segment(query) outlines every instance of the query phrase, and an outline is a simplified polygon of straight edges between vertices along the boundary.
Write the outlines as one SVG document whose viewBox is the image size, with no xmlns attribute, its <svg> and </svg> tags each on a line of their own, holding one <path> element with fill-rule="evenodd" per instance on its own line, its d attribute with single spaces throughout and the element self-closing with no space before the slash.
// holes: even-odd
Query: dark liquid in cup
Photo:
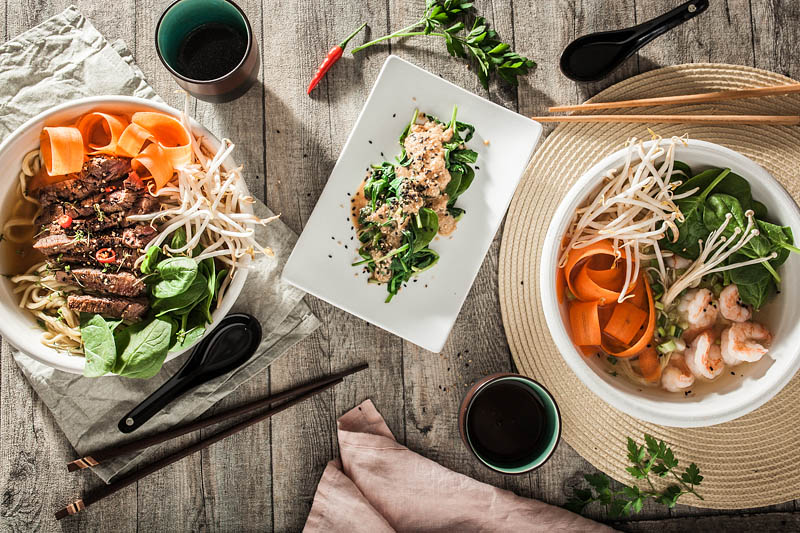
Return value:
<svg viewBox="0 0 800 533">
<path fill-rule="evenodd" d="M 210 23 L 198 27 L 188 34 L 181 44 L 178 52 L 177 65 L 179 72 L 189 78 L 203 81 L 216 79 L 226 75 L 236 68 L 246 53 L 247 39 L 236 29 L 228 25 L 216 23 Z"/>
<path fill-rule="evenodd" d="M 541 448 L 540 441 L 545 433 L 546 415 L 543 406 L 533 390 L 523 383 L 512 381 L 500 381 L 488 386 L 477 394 L 473 400 L 468 414 L 467 429 L 472 446 L 486 461 L 499 466 L 515 467 L 528 463 Z"/>
</svg>

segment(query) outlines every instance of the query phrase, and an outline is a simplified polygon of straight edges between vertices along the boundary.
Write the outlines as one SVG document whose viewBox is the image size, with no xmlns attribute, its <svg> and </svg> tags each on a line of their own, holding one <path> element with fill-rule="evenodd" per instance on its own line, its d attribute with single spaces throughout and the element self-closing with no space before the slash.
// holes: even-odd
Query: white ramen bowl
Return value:
<svg viewBox="0 0 800 533">
<path fill-rule="evenodd" d="M 180 117 L 179 111 L 164 104 L 139 98 L 122 96 L 101 96 L 74 100 L 55 107 L 32 118 L 7 137 L 0 147 L 0 206 L 4 206 L 2 222 L 7 218 L 15 194 L 18 176 L 23 158 L 27 153 L 39 146 L 39 136 L 43 126 L 62 125 L 72 122 L 81 115 L 96 110 L 116 114 L 130 114 L 137 111 L 156 111 Z M 13 294 L 14 283 L 4 277 L 0 283 L 0 332 L 4 338 L 17 348 L 43 364 L 70 373 L 83 373 L 85 358 L 54 350 L 40 343 L 41 331 L 31 313 L 19 307 L 17 295 Z M 250 258 L 245 256 L 220 305 L 212 314 L 213 322 L 207 326 L 206 334 L 213 329 L 230 310 L 241 291 L 247 277 Z M 204 144 L 214 153 L 221 143 L 209 130 L 192 120 L 192 131 L 196 137 L 203 136 Z M 199 340 L 183 351 L 170 353 L 165 360 L 171 360 L 191 349 Z M 229 157 L 222 166 L 227 169 L 237 166 Z M 239 184 L 242 194 L 249 195 L 243 180 Z M 252 213 L 251 206 L 245 205 L 246 212 Z"/>
<path fill-rule="evenodd" d="M 668 392 L 658 387 L 643 387 L 630 382 L 621 374 L 615 377 L 608 373 L 608 366 L 597 357 L 584 357 L 569 338 L 566 301 L 560 305 L 556 295 L 555 281 L 560 242 L 576 209 L 593 195 L 607 170 L 623 166 L 626 150 L 620 150 L 604 159 L 590 169 L 574 184 L 556 210 L 544 241 L 540 270 L 540 284 L 543 309 L 550 332 L 564 360 L 584 384 L 601 399 L 613 407 L 634 417 L 657 424 L 679 427 L 704 427 L 736 419 L 754 410 L 775 396 L 792 378 L 800 366 L 800 330 L 794 290 L 800 283 L 800 259 L 793 253 L 780 270 L 784 292 L 775 297 L 758 312 L 757 320 L 765 324 L 773 334 L 774 340 L 769 352 L 759 362 L 742 364 L 733 368 L 734 376 L 727 368 L 719 378 L 710 382 L 697 379 L 689 395 Z M 694 174 L 710 167 L 729 168 L 749 181 L 753 197 L 768 206 L 770 220 L 793 228 L 796 240 L 800 234 L 800 209 L 788 193 L 768 172 L 748 158 L 732 150 L 709 142 L 689 140 L 687 146 L 677 145 L 675 158 L 689 164 Z"/>
</svg>

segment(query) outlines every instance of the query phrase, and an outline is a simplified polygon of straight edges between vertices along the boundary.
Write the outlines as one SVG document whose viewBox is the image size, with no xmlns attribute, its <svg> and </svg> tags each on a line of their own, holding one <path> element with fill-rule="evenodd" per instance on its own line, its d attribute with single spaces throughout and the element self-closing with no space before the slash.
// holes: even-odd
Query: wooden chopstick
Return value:
<svg viewBox="0 0 800 533">
<path fill-rule="evenodd" d="M 99 465 L 106 460 L 146 448 L 224 421 L 236 416 L 250 412 L 270 405 L 278 401 L 301 394 L 333 381 L 338 380 L 368 368 L 368 364 L 364 363 L 353 368 L 326 377 L 320 380 L 313 382 L 264 398 L 245 404 L 201 420 L 195 421 L 186 425 L 124 444 L 107 448 L 94 452 L 67 464 L 67 468 L 70 472 Z"/>
<path fill-rule="evenodd" d="M 308 390 L 303 394 L 296 396 L 281 404 L 247 420 L 234 425 L 173 454 L 154 462 L 131 475 L 107 485 L 100 486 L 64 508 L 55 513 L 55 518 L 58 520 L 77 513 L 89 506 L 159 470 L 179 460 L 205 448 L 252 425 L 262 421 L 311 397 L 327 390 L 338 384 L 343 382 L 343 377 L 332 380 L 315 383 L 316 387 Z M 367 365 L 361 365 L 364 369 Z"/>
<path fill-rule="evenodd" d="M 795 84 L 772 86 L 759 88 L 721 91 L 686 95 L 638 99 L 610 102 L 587 103 L 576 105 L 565 105 L 549 107 L 548 112 L 561 112 L 621 108 L 627 108 L 679 104 L 688 104 L 709 103 L 737 99 L 800 93 L 800 83 Z"/>
<path fill-rule="evenodd" d="M 626 115 L 580 115 L 531 117 L 531 119 L 541 122 L 606 122 L 629 123 L 676 123 L 699 124 L 760 124 L 783 125 L 800 125 L 800 116 L 768 115 Z"/>
</svg>

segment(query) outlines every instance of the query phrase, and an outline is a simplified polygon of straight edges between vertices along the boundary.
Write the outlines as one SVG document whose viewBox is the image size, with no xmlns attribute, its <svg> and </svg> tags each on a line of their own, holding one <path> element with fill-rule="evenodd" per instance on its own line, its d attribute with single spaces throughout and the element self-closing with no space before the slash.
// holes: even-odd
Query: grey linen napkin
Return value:
<svg viewBox="0 0 800 533">
<path fill-rule="evenodd" d="M 2 357 L 12 356 L 29 382 L 51 411 L 57 423 L 79 455 L 158 432 L 194 419 L 243 383 L 261 372 L 289 348 L 315 330 L 320 323 L 302 300 L 304 293 L 280 281 L 280 273 L 296 241 L 296 235 L 278 219 L 265 227 L 257 228 L 256 239 L 274 251 L 275 257 L 260 256 L 253 263 L 243 290 L 232 311 L 253 314 L 262 324 L 264 337 L 255 355 L 244 365 L 187 393 L 151 419 L 144 428 L 131 435 L 121 435 L 116 426 L 120 418 L 173 375 L 189 355 L 185 355 L 166 364 L 158 375 L 148 380 L 114 377 L 86 378 L 47 367 L 3 342 Z M 80 97 L 107 94 L 120 94 L 160 100 L 134 63 L 132 55 L 121 40 L 110 44 L 74 6 L 0 46 L 0 140 L 34 115 L 57 104 Z M 147 451 L 112 460 L 92 470 L 106 482 L 156 455 L 157 451 Z M 272 217 L 272 212 L 258 200 L 253 208 L 259 217 Z"/>
</svg>

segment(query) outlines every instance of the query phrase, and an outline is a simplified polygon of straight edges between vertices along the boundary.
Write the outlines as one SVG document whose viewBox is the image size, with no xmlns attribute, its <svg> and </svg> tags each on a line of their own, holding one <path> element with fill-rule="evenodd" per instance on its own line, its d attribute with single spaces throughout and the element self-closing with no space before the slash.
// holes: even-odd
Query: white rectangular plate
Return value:
<svg viewBox="0 0 800 533">
<path fill-rule="evenodd" d="M 324 189 L 286 265 L 282 276 L 287 282 L 369 322 L 433 352 L 441 351 L 510 202 L 523 171 L 541 135 L 542 127 L 537 123 L 477 96 L 395 56 L 390 56 L 386 61 Z M 475 125 L 476 132 L 468 147 L 478 152 L 475 178 L 471 186 L 458 200 L 457 205 L 466 211 L 455 232 L 449 237 L 437 236 L 430 246 L 442 256 L 437 265 L 413 279 L 388 303 L 384 303 L 387 293 L 386 286 L 367 283 L 368 275 L 350 264 L 362 259 L 357 252 L 359 245 L 350 220 L 351 198 L 365 176 L 369 165 L 394 160 L 401 150 L 397 140 L 417 108 L 447 122 L 451 116 L 454 104 L 458 106 L 458 120 Z"/>
</svg>

